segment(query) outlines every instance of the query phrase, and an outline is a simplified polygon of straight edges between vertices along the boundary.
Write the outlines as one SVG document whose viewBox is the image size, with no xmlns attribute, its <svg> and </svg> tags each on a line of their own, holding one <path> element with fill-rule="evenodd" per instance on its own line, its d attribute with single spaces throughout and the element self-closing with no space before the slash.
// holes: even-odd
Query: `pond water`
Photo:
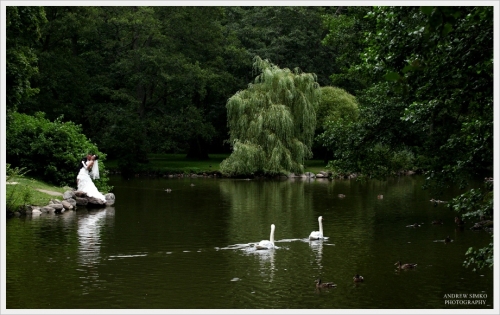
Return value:
<svg viewBox="0 0 500 315">
<path fill-rule="evenodd" d="M 6 309 L 374 309 L 418 309 L 493 308 L 493 271 L 486 268 L 476 273 L 461 265 L 470 246 L 481 247 L 491 242 L 491 234 L 484 231 L 471 231 L 468 224 L 461 230 L 454 223 L 455 213 L 443 204 L 432 204 L 429 190 L 422 190 L 423 178 L 419 176 L 406 176 L 384 181 L 371 180 L 363 183 L 352 180 L 305 179 L 289 180 L 246 180 L 203 178 L 156 178 L 135 178 L 127 181 L 114 176 L 109 183 L 115 187 L 116 202 L 113 206 L 98 210 L 79 209 L 58 215 L 29 216 L 7 219 L 6 226 Z M 259 251 L 247 244 L 270 238 L 270 225 L 275 224 L 275 249 Z M 318 216 L 322 216 L 325 240 L 310 242 L 307 238 L 311 231 L 318 231 Z M 416 269 L 397 271 L 394 264 L 398 261 L 418 264 Z M 319 278 L 338 286 L 328 289 L 316 289 L 314 281 Z M 459 189 L 450 189 L 438 198 L 444 200 L 459 193 Z M 353 283 L 355 273 L 365 278 L 364 283 Z M 449 298 L 449 294 L 468 294 L 466 299 Z M 432 225 L 431 220 L 443 220 L 444 225 Z M 442 242 L 448 235 L 453 241 L 449 243 Z M 417 222 L 421 227 L 406 227 Z M 472 294 L 482 295 L 471 299 Z"/>
</svg>

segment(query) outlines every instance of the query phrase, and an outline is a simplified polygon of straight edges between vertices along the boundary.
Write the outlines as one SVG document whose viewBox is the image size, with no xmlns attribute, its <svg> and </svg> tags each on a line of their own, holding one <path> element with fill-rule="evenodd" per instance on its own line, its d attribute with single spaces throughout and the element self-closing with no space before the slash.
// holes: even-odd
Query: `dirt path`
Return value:
<svg viewBox="0 0 500 315">
<path fill-rule="evenodd" d="M 41 189 L 35 189 L 38 191 L 49 194 L 55 196 L 61 196 L 64 194 L 57 192 Z"/>
</svg>

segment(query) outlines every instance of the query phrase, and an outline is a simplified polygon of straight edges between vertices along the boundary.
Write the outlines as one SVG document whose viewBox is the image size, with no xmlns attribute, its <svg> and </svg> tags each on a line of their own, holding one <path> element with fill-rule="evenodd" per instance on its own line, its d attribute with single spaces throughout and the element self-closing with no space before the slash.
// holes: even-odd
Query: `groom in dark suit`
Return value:
<svg viewBox="0 0 500 315">
<path fill-rule="evenodd" d="M 86 163 L 91 160 L 93 154 L 92 153 L 88 153 L 86 156 L 81 159 L 79 164 L 78 167 L 78 171 L 83 167 L 82 162 L 85 163 Z"/>
</svg>

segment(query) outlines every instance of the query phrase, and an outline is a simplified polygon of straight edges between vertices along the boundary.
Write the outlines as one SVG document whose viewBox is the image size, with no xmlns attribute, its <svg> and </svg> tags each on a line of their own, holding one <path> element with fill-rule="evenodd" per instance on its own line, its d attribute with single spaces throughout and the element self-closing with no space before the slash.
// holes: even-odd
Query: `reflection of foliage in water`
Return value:
<svg viewBox="0 0 500 315">
<path fill-rule="evenodd" d="M 265 239 L 269 239 L 270 229 L 270 224 L 276 224 L 276 230 L 275 239 L 277 240 L 289 237 L 286 233 L 297 229 L 296 222 L 310 222 L 310 220 L 314 220 L 312 211 L 313 207 L 313 201 L 312 196 L 307 194 L 304 189 L 305 182 L 300 181 L 294 182 L 286 180 L 284 181 L 253 181 L 230 180 L 226 181 L 221 181 L 220 186 L 222 193 L 230 201 L 230 218 L 229 227 L 230 239 L 234 239 L 238 242 L 253 242 Z"/>
</svg>

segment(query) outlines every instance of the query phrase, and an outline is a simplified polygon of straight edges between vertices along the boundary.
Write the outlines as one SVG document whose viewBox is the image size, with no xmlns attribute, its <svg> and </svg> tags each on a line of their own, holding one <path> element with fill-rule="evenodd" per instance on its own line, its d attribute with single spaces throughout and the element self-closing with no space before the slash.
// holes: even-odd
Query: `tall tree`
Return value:
<svg viewBox="0 0 500 315">
<path fill-rule="evenodd" d="M 323 157 L 325 164 L 332 158 L 332 154 L 335 149 L 333 136 L 331 139 L 327 139 L 325 133 L 327 127 L 331 126 L 331 124 L 348 124 L 357 121 L 359 116 L 359 108 L 358 103 L 355 97 L 344 90 L 340 88 L 331 86 L 323 86 L 321 89 L 321 97 L 317 111 L 317 124 L 315 133 L 317 136 L 315 140 L 313 149 L 316 157 Z"/>
<path fill-rule="evenodd" d="M 365 40 L 367 34 L 374 32 L 376 25 L 375 21 L 366 18 L 366 15 L 373 9 L 368 6 L 349 6 L 347 7 L 339 7 L 332 13 L 322 15 L 323 23 L 328 30 L 328 32 L 322 41 L 323 45 L 330 47 L 336 51 L 336 55 L 335 62 L 336 66 L 330 74 L 331 85 L 344 89 L 348 92 L 356 96 L 362 91 L 370 86 L 374 80 L 379 81 L 361 65 L 361 59 L 363 51 L 368 44 Z"/>
<path fill-rule="evenodd" d="M 46 113 L 46 117 L 52 120 L 63 116 L 65 121 L 72 121 L 83 125 L 85 130 L 89 127 L 85 120 L 92 104 L 92 90 L 95 86 L 96 79 L 93 75 L 92 69 L 88 59 L 82 57 L 89 53 L 89 39 L 96 35 L 93 31 L 97 22 L 97 9 L 93 7 L 49 6 L 44 8 L 46 13 L 47 21 L 41 29 L 41 35 L 35 50 L 39 60 L 39 73 L 33 83 L 41 92 L 22 108 L 22 112 L 32 115 L 40 110 Z"/>
<path fill-rule="evenodd" d="M 317 74 L 318 82 L 321 86 L 330 84 L 329 76 L 339 69 L 336 60 L 338 56 L 338 46 L 325 46 L 321 44 L 322 39 L 326 36 L 328 29 L 322 26 L 322 16 L 326 14 L 332 14 L 338 9 L 334 7 L 308 6 L 258 6 L 252 7 L 226 7 L 227 27 L 234 32 L 243 45 L 247 50 L 250 57 L 259 56 L 270 61 L 279 67 L 293 69 L 298 67 L 304 72 Z M 250 76 L 247 81 L 251 80 Z"/>
<path fill-rule="evenodd" d="M 39 91 L 37 88 L 32 86 L 32 79 L 38 72 L 38 59 L 36 53 L 36 44 L 41 35 L 40 29 L 46 21 L 45 12 L 44 7 L 28 7 L 6 6 L 6 13 L 6 86 L 7 108 L 10 110 L 16 110 L 20 107 L 23 107 L 27 100 Z"/>
<path fill-rule="evenodd" d="M 230 136 L 229 142 L 233 148 L 233 153 L 221 163 L 221 173 L 233 175 L 246 175 L 258 173 L 269 174 L 276 174 L 292 172 L 303 172 L 304 160 L 312 156 L 311 149 L 316 123 L 316 109 L 318 105 L 320 94 L 319 85 L 314 74 L 303 73 L 296 69 L 292 71 L 286 68 L 282 69 L 266 60 L 255 57 L 254 68 L 261 73 L 256 77 L 254 84 L 250 84 L 246 90 L 239 91 L 229 99 L 227 103 L 229 132 Z"/>
</svg>

